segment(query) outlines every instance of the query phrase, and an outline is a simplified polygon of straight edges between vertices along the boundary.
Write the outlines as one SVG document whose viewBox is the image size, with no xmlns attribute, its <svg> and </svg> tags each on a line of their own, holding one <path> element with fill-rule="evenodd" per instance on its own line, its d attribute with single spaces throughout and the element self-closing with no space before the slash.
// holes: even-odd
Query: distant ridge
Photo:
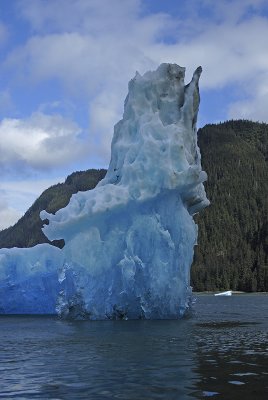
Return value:
<svg viewBox="0 0 268 400">
<path fill-rule="evenodd" d="M 8 228 L 0 231 L 0 248 L 23 247 L 31 247 L 40 243 L 51 243 L 44 234 L 41 229 L 43 225 L 39 215 L 40 211 L 44 209 L 50 213 L 54 213 L 59 209 L 65 207 L 69 202 L 71 195 L 80 191 L 86 191 L 94 188 L 100 180 L 104 178 L 106 171 L 105 169 L 88 169 L 90 170 L 74 172 L 67 177 L 64 183 L 59 183 L 46 189 L 14 226 Z M 53 244 L 59 247 L 63 246 L 64 242 L 60 240 L 52 243 Z"/>
<path fill-rule="evenodd" d="M 202 166 L 208 175 L 208 181 L 205 185 L 208 197 L 212 203 L 209 207 L 196 217 L 199 227 L 199 244 L 195 249 L 195 257 L 191 274 L 193 288 L 197 291 L 214 290 L 268 291 L 268 124 L 242 120 L 232 120 L 223 123 L 207 125 L 198 131 L 198 141 L 202 157 Z M 65 183 L 55 185 L 44 191 L 21 219 L 13 226 L 0 232 L 0 247 L 29 247 L 49 241 L 41 231 L 42 223 L 39 217 L 39 212 L 44 209 L 54 213 L 59 209 L 67 205 L 72 194 L 81 191 L 92 189 L 106 175 L 106 170 L 92 170 L 76 172 L 67 177 Z M 56 241 L 52 244 L 60 247 L 64 246 L 64 241 Z"/>
</svg>

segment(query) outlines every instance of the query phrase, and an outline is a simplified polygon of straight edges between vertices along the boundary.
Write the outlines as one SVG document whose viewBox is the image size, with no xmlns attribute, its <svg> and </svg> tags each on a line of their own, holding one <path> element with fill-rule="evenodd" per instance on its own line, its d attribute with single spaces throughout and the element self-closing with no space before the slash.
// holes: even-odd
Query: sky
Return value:
<svg viewBox="0 0 268 400">
<path fill-rule="evenodd" d="M 195 69 L 201 64 L 203 71 L 200 84 L 201 100 L 198 127 L 230 119 L 249 119 L 268 123 L 268 0 L 34 0 L 0 0 L 0 230 L 15 223 L 47 187 L 62 181 L 72 172 L 92 168 L 107 168 L 110 160 L 110 146 L 114 124 L 122 117 L 124 100 L 127 94 L 129 81 L 138 70 L 142 74 L 149 70 L 154 70 L 162 62 L 176 63 L 186 68 L 186 82 L 190 80 Z"/>
</svg>

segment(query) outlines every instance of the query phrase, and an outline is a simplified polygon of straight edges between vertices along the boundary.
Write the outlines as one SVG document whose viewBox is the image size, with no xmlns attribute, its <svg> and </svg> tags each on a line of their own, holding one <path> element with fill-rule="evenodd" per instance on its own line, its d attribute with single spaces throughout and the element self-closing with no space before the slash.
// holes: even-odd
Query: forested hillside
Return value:
<svg viewBox="0 0 268 400">
<path fill-rule="evenodd" d="M 208 125 L 198 131 L 198 140 L 202 156 L 202 167 L 208 174 L 208 180 L 206 184 L 207 195 L 212 204 L 196 218 L 199 226 L 199 245 L 195 250 L 195 260 L 192 270 L 192 284 L 195 290 L 206 290 L 227 289 L 251 291 L 268 291 L 268 125 L 249 121 L 237 120 L 214 125 Z"/>
<path fill-rule="evenodd" d="M 195 258 L 191 273 L 193 289 L 199 291 L 228 289 L 250 291 L 268 291 L 268 125 L 241 120 L 208 125 L 198 131 L 198 140 L 202 157 L 202 165 L 208 176 L 206 187 L 207 195 L 212 204 L 195 218 L 199 226 L 199 244 L 195 249 Z M 103 178 L 106 170 L 89 170 L 74 173 L 67 178 L 64 184 L 58 184 L 46 190 L 19 221 L 14 226 L 0 232 L 0 247 L 29 247 L 38 243 L 49 242 L 41 230 L 42 223 L 39 216 L 39 212 L 44 209 L 54 213 L 59 209 L 67 205 L 72 194 L 80 190 L 86 190 L 94 188 L 99 180 Z M 52 244 L 63 247 L 64 241 L 57 241 Z"/>
</svg>

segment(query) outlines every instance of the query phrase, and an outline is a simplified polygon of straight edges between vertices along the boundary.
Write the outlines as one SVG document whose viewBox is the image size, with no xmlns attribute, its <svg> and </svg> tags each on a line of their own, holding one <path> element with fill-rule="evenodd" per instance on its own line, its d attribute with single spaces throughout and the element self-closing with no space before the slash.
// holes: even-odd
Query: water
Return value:
<svg viewBox="0 0 268 400">
<path fill-rule="evenodd" d="M 188 319 L 177 321 L 75 321 L 62 321 L 54 317 L 10 316 L 0 316 L 0 399 L 91 399 L 95 400 L 116 399 L 132 400 L 167 399 L 185 400 L 192 399 L 266 399 L 268 394 L 268 295 L 237 295 L 229 297 L 215 297 L 211 295 L 198 295 L 195 307 L 195 315 Z"/>
</svg>

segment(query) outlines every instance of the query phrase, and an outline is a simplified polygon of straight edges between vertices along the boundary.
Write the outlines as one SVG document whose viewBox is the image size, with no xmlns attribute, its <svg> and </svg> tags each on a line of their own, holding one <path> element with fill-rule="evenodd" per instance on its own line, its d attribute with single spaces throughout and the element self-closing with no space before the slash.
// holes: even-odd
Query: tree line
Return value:
<svg viewBox="0 0 268 400">
<path fill-rule="evenodd" d="M 222 123 L 207 125 L 198 131 L 198 141 L 202 157 L 202 168 L 208 173 L 208 179 L 205 185 L 208 198 L 212 204 L 196 218 L 199 228 L 198 246 L 196 246 L 194 261 L 191 272 L 191 279 L 193 288 L 198 291 L 209 290 L 222 290 L 227 289 L 247 291 L 268 291 L 268 129 L 268 125 L 245 120 L 233 120 Z"/>
</svg>

